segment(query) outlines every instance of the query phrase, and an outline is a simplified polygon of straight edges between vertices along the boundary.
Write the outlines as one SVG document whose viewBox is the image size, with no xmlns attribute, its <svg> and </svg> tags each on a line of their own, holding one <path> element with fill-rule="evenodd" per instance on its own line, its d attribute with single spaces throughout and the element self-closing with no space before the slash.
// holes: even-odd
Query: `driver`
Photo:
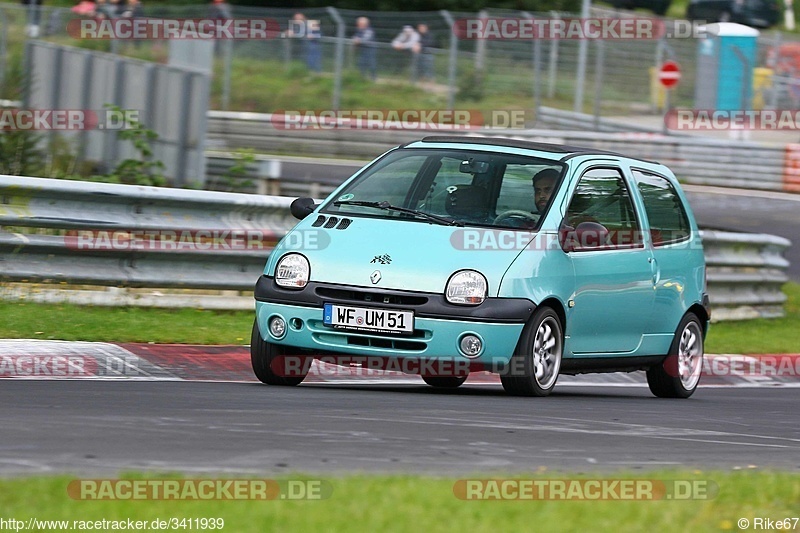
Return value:
<svg viewBox="0 0 800 533">
<path fill-rule="evenodd" d="M 548 203 L 553 193 L 560 174 L 558 170 L 549 168 L 537 172 L 532 179 L 534 191 L 534 202 L 539 215 L 543 215 L 546 209 Z"/>
</svg>

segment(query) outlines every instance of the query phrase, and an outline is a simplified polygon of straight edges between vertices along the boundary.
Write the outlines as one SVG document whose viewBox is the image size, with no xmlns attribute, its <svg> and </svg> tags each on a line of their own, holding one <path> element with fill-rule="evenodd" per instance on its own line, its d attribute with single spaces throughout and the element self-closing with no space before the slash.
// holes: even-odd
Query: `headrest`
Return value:
<svg viewBox="0 0 800 533">
<path fill-rule="evenodd" d="M 451 216 L 481 218 L 488 216 L 489 206 L 488 208 L 489 199 L 487 190 L 482 187 L 462 184 L 449 187 L 445 205 L 446 210 Z"/>
</svg>

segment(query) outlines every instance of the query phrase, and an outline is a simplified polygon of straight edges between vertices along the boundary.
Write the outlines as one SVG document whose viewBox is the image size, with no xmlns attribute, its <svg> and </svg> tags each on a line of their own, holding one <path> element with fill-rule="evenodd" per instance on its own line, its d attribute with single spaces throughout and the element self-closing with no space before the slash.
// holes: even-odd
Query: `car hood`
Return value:
<svg viewBox="0 0 800 533">
<path fill-rule="evenodd" d="M 272 275 L 278 258 L 289 251 L 296 251 L 306 256 L 311 264 L 310 280 L 316 282 L 423 292 L 442 293 L 450 276 L 458 270 L 471 269 L 481 272 L 487 279 L 490 296 L 496 296 L 503 276 L 511 264 L 535 235 L 531 232 L 447 226 L 421 221 L 384 219 L 360 217 L 347 217 L 351 222 L 343 229 L 311 226 L 317 215 L 311 215 L 288 234 L 271 255 L 266 271 Z"/>
</svg>

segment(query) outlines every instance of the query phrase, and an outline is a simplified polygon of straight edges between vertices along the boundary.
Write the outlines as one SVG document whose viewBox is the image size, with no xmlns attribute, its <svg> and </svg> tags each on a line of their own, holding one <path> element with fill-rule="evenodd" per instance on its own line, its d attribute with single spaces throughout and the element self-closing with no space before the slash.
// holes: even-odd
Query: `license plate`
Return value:
<svg viewBox="0 0 800 533">
<path fill-rule="evenodd" d="M 414 330 L 414 317 L 412 311 L 406 311 L 345 306 L 327 303 L 324 305 L 323 324 L 336 328 L 356 331 L 401 334 L 411 334 Z"/>
</svg>

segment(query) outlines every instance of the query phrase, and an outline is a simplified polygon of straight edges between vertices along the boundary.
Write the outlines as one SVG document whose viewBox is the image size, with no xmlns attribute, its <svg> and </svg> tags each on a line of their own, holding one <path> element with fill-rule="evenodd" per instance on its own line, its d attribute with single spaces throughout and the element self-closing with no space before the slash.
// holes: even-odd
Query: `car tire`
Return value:
<svg viewBox="0 0 800 533">
<path fill-rule="evenodd" d="M 462 385 L 466 380 L 468 376 L 421 376 L 425 383 L 435 388 L 453 389 Z"/>
<path fill-rule="evenodd" d="M 283 376 L 273 370 L 275 366 L 281 364 L 280 357 L 295 354 L 290 354 L 286 347 L 265 341 L 262 337 L 256 320 L 253 325 L 250 348 L 252 368 L 256 377 L 263 383 L 271 385 L 288 386 L 297 386 L 306 378 L 309 366 L 306 359 L 300 361 L 300 371 L 297 375 Z"/>
<path fill-rule="evenodd" d="M 683 318 L 677 329 L 668 355 L 662 363 L 654 366 L 646 371 L 647 379 L 650 390 L 655 396 L 663 398 L 688 398 L 693 394 L 697 387 L 702 372 L 704 343 L 702 325 L 698 317 L 693 313 L 687 313 Z"/>
<path fill-rule="evenodd" d="M 501 381 L 506 392 L 513 395 L 542 397 L 550 394 L 558 378 L 563 352 L 564 338 L 562 324 L 556 312 L 551 307 L 540 307 L 525 326 L 514 354 L 511 359 L 509 367 L 501 373 Z"/>
</svg>

